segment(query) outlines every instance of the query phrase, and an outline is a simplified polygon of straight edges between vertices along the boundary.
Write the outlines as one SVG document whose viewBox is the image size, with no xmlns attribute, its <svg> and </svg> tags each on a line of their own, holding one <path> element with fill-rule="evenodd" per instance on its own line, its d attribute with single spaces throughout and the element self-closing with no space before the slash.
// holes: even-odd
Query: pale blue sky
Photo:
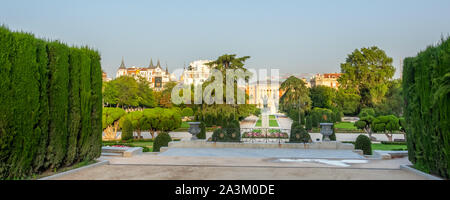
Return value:
<svg viewBox="0 0 450 200">
<path fill-rule="evenodd" d="M 69 44 L 80 45 L 88 45 L 99 50 L 102 55 L 102 65 L 109 77 L 113 77 L 123 55 L 126 65 L 147 66 L 151 58 L 160 59 L 163 65 L 168 64 L 170 71 L 194 60 L 201 59 L 213 59 L 225 53 L 235 53 L 241 56 L 251 56 L 247 63 L 249 68 L 279 68 L 282 73 L 311 73 L 338 72 L 347 55 L 357 48 L 375 45 L 385 50 L 388 55 L 394 58 L 394 65 L 398 67 L 401 58 L 414 55 L 428 45 L 436 43 L 441 36 L 450 34 L 450 0 L 372 0 L 264 1 L 258 0 L 236 1 L 232 0 L 220 1 L 205 0 L 169 1 L 64 0 L 2 0 L 0 8 L 0 22 L 15 30 L 22 30 L 35 33 L 39 37 L 59 39 Z"/>
</svg>

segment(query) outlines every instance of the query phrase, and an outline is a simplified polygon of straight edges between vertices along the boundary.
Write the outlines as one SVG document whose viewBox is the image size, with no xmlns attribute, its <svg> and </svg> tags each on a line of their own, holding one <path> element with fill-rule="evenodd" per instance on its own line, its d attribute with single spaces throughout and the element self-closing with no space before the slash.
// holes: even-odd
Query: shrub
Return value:
<svg viewBox="0 0 450 200">
<path fill-rule="evenodd" d="M 199 126 L 201 130 L 199 134 L 197 134 L 197 138 L 200 139 L 206 139 L 206 127 L 204 123 L 202 121 Z"/>
<path fill-rule="evenodd" d="M 191 108 L 187 107 L 182 110 L 182 115 L 185 116 L 193 116 L 194 114 L 193 110 Z"/>
<path fill-rule="evenodd" d="M 153 144 L 153 152 L 159 152 L 161 147 L 167 147 L 169 142 L 173 141 L 172 140 L 170 136 L 167 132 L 163 132 L 159 134 L 158 134 Z"/>
<path fill-rule="evenodd" d="M 304 129 L 302 125 L 301 125 L 297 122 L 293 122 L 293 123 L 291 126 L 291 131 L 290 135 L 289 142 L 294 143 L 307 143 L 311 141 L 311 138 L 308 132 Z"/>
<path fill-rule="evenodd" d="M 133 126 L 131 122 L 128 118 L 125 118 L 122 123 L 122 138 L 120 139 L 124 140 L 128 140 L 133 139 Z"/>
<path fill-rule="evenodd" d="M 313 117 L 310 116 L 306 117 L 306 130 L 311 131 L 313 126 L 312 123 L 312 118 Z"/>
<path fill-rule="evenodd" d="M 364 155 L 372 155 L 371 141 L 370 141 L 369 137 L 368 137 L 364 135 L 359 135 L 356 140 L 355 143 L 355 149 L 359 149 L 363 151 Z"/>
</svg>

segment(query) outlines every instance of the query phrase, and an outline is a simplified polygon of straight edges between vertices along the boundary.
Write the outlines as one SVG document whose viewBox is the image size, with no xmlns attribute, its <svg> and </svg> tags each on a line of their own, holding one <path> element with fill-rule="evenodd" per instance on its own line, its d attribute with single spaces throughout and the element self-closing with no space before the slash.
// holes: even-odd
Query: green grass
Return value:
<svg viewBox="0 0 450 200">
<path fill-rule="evenodd" d="M 277 122 L 277 120 L 269 120 L 269 126 L 272 127 L 278 127 L 279 126 Z"/>
<path fill-rule="evenodd" d="M 262 121 L 260 118 L 256 123 L 255 127 L 261 127 L 262 125 Z"/>
<path fill-rule="evenodd" d="M 136 141 L 120 142 L 114 142 L 116 141 L 108 142 L 103 141 L 103 146 L 121 145 L 125 146 L 136 147 L 141 147 L 143 148 L 143 152 L 152 152 L 153 150 L 153 140 L 149 140 L 145 141 L 146 140 L 141 141 L 137 140 Z"/>
<path fill-rule="evenodd" d="M 276 117 L 274 115 L 270 115 L 269 118 L 269 120 L 276 120 Z"/>
<path fill-rule="evenodd" d="M 343 130 L 357 130 L 357 129 L 354 125 L 354 123 L 348 122 L 340 122 L 335 124 L 335 128 Z"/>
<path fill-rule="evenodd" d="M 407 150 L 407 146 L 405 145 L 394 145 L 388 144 L 390 145 L 384 144 L 372 144 L 372 150 L 377 150 L 394 151 L 402 151 Z"/>
<path fill-rule="evenodd" d="M 189 122 L 183 121 L 180 127 L 181 128 L 188 128 L 191 126 L 187 123 Z"/>
</svg>

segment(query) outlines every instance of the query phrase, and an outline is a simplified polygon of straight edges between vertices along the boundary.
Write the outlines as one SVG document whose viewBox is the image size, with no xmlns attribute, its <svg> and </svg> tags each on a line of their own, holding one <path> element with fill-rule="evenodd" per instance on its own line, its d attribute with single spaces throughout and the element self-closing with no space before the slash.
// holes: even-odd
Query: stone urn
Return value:
<svg viewBox="0 0 450 200">
<path fill-rule="evenodd" d="M 330 141 L 330 137 L 333 133 L 333 123 L 320 123 L 321 128 L 320 132 L 324 137 L 324 141 Z"/>
<path fill-rule="evenodd" d="M 199 128 L 200 122 L 188 122 L 188 123 L 190 126 L 188 130 L 189 133 L 193 135 L 192 136 L 191 140 L 196 140 L 198 139 L 197 137 L 197 133 L 198 135 L 201 131 L 200 126 Z"/>
</svg>

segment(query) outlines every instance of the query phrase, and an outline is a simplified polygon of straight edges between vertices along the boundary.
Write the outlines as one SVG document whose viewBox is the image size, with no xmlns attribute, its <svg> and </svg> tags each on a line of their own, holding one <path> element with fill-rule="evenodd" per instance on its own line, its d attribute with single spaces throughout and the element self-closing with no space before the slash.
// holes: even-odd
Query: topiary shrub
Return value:
<svg viewBox="0 0 450 200">
<path fill-rule="evenodd" d="M 223 128 L 219 128 L 214 131 L 212 137 L 212 141 L 217 142 L 240 142 L 241 137 L 240 130 L 240 125 L 238 120 L 232 120 L 225 124 Z"/>
<path fill-rule="evenodd" d="M 187 107 L 183 109 L 181 113 L 182 113 L 182 116 L 187 117 L 193 116 L 194 114 L 193 110 L 191 108 Z"/>
<path fill-rule="evenodd" d="M 206 139 L 206 127 L 204 123 L 202 121 L 199 126 L 201 130 L 199 134 L 197 134 L 197 138 L 200 139 Z"/>
<path fill-rule="evenodd" d="M 363 151 L 364 155 L 372 155 L 372 151 L 370 138 L 364 135 L 359 135 L 356 140 L 355 143 L 355 149 L 359 149 Z"/>
<path fill-rule="evenodd" d="M 301 125 L 297 122 L 293 122 L 293 123 L 291 126 L 291 130 L 289 142 L 292 143 L 307 143 L 311 142 L 311 138 L 308 132 L 304 129 L 302 125 Z"/>
<path fill-rule="evenodd" d="M 124 140 L 128 140 L 133 139 L 133 127 L 131 121 L 127 118 L 125 118 L 122 125 L 122 135 L 121 139 Z"/>
<path fill-rule="evenodd" d="M 159 152 L 161 147 L 167 147 L 169 142 L 173 141 L 172 140 L 170 136 L 167 132 L 163 132 L 159 134 L 158 134 L 153 144 L 153 152 Z"/>
</svg>

